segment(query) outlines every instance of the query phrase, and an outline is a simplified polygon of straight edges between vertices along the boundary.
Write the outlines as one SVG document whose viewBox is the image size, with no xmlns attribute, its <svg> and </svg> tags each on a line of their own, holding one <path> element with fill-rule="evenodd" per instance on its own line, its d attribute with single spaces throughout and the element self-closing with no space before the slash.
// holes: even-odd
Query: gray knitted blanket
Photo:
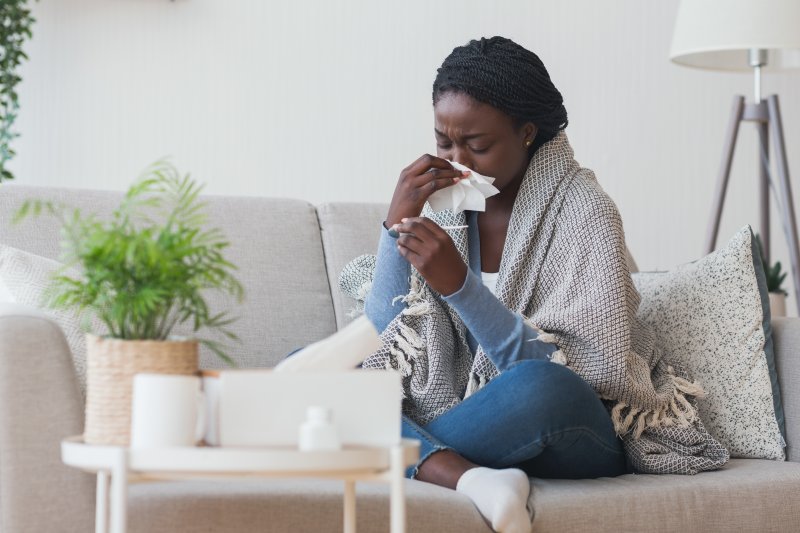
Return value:
<svg viewBox="0 0 800 533">
<path fill-rule="evenodd" d="M 579 167 L 564 132 L 538 149 L 530 163 L 514 204 L 497 280 L 497 297 L 511 310 L 522 315 L 540 334 L 540 340 L 558 345 L 551 362 L 566 365 L 591 385 L 608 409 L 616 432 L 621 436 L 628 457 L 637 472 L 690 474 L 721 467 L 729 458 L 728 452 L 707 432 L 697 414 L 695 399 L 705 395 L 676 362 L 667 360 L 654 343 L 653 333 L 635 316 L 641 299 L 629 275 L 622 221 L 616 207 L 597 182 L 592 171 Z M 465 326 L 457 314 L 414 270 L 409 294 L 403 298 L 407 306 L 382 333 L 382 348 L 364 361 L 364 368 L 395 368 L 404 375 L 404 413 L 420 424 L 426 424 L 486 384 L 499 373 L 480 347 L 473 356 L 467 344 Z M 344 292 L 362 301 L 371 283 L 375 259 L 363 255 L 346 266 L 339 280 Z M 442 226 L 465 225 L 465 216 L 448 211 L 433 214 L 427 207 L 423 214 Z M 455 245 L 467 262 L 467 232 L 452 232 Z"/>
</svg>

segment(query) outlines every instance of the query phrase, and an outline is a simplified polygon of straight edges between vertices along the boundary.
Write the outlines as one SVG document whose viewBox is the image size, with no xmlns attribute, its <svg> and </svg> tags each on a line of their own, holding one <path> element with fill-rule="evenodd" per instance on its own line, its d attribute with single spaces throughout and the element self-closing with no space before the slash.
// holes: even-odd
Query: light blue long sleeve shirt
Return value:
<svg viewBox="0 0 800 533">
<path fill-rule="evenodd" d="M 467 329 L 467 340 L 472 353 L 476 353 L 479 344 L 501 373 L 516 361 L 531 359 L 547 359 L 559 348 L 555 345 L 538 340 L 538 333 L 524 322 L 523 317 L 510 311 L 482 282 L 481 275 L 479 235 L 476 212 L 466 212 L 468 225 L 469 267 L 465 281 L 459 291 L 442 298 L 457 311 Z M 410 288 L 410 265 L 398 251 L 396 239 L 391 237 L 386 228 L 382 227 L 371 290 L 365 302 L 365 314 L 380 332 L 395 318 L 407 305 L 399 300 L 393 303 L 395 297 L 407 295 Z"/>
</svg>

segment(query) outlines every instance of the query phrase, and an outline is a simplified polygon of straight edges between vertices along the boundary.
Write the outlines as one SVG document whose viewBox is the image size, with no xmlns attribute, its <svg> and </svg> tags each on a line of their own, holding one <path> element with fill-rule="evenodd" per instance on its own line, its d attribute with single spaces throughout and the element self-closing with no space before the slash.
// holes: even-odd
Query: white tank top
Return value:
<svg viewBox="0 0 800 533">
<path fill-rule="evenodd" d="M 496 288 L 499 272 L 493 273 L 481 272 L 481 276 L 483 284 L 490 290 L 492 294 L 496 296 Z"/>
</svg>

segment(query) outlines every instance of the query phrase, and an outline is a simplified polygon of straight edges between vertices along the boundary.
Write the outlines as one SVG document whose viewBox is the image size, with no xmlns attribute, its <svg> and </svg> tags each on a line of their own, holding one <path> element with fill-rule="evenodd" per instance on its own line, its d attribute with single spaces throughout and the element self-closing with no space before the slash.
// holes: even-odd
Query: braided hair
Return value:
<svg viewBox="0 0 800 533">
<path fill-rule="evenodd" d="M 449 92 L 464 93 L 478 101 L 491 105 L 510 116 L 518 127 L 530 121 L 538 128 L 538 132 L 528 153 L 531 157 L 539 147 L 551 139 L 569 124 L 561 93 L 554 86 L 544 65 L 537 55 L 507 38 L 496 36 L 488 39 L 472 40 L 465 45 L 455 48 L 439 68 L 433 86 L 433 100 L 434 106 L 443 95 Z"/>
</svg>

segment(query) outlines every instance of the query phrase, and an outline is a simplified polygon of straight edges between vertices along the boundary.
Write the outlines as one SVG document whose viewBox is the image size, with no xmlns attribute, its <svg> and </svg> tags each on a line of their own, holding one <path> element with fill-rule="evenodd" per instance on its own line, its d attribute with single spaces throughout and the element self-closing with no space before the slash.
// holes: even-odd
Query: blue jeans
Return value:
<svg viewBox="0 0 800 533">
<path fill-rule="evenodd" d="M 420 464 L 437 451 L 451 449 L 475 464 L 494 468 L 516 467 L 535 477 L 572 479 L 622 475 L 632 471 L 627 463 L 621 440 L 615 433 L 609 414 L 594 390 L 573 371 L 561 365 L 544 360 L 524 360 L 513 364 L 477 392 L 423 427 L 404 416 L 402 426 L 403 437 L 421 440 L 420 463 L 406 471 L 407 477 L 416 477 Z"/>
</svg>

